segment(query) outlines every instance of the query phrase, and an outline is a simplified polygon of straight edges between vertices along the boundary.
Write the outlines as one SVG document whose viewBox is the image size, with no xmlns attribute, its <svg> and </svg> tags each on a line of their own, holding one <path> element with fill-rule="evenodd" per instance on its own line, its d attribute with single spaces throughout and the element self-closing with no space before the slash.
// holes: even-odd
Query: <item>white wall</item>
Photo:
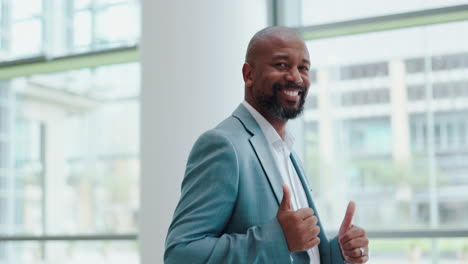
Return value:
<svg viewBox="0 0 468 264">
<path fill-rule="evenodd" d="M 163 263 L 164 242 L 167 230 L 180 194 L 180 184 L 182 180 L 187 157 L 193 143 L 202 132 L 214 126 L 230 114 L 243 99 L 243 84 L 241 70 L 247 44 L 251 36 L 267 24 L 267 0 L 218 0 L 182 1 L 142 0 L 142 32 L 141 49 L 142 77 L 141 110 L 141 158 L 142 162 L 141 189 L 141 206 L 139 236 L 141 244 L 141 263 Z"/>
</svg>

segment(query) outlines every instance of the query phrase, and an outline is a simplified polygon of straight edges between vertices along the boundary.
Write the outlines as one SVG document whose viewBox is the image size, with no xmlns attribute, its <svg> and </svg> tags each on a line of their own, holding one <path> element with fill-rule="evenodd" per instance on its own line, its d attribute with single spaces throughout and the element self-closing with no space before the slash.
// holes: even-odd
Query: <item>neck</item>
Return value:
<svg viewBox="0 0 468 264">
<path fill-rule="evenodd" d="M 283 140 L 285 139 L 286 132 L 286 128 L 287 120 L 281 120 L 277 118 L 272 116 L 261 108 L 261 107 L 256 104 L 254 100 L 246 100 L 249 104 L 261 114 L 272 126 Z"/>
<path fill-rule="evenodd" d="M 279 135 L 283 140 L 285 139 L 286 131 L 286 125 L 287 121 L 280 121 L 276 119 L 272 119 L 262 114 L 265 118 L 273 127 L 277 132 Z"/>
</svg>

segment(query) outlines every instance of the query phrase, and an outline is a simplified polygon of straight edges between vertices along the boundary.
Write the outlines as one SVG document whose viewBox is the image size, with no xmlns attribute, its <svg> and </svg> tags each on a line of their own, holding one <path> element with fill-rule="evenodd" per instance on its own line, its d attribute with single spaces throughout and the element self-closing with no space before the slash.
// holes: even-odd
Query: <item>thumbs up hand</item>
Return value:
<svg viewBox="0 0 468 264">
<path fill-rule="evenodd" d="M 338 239 L 342 254 L 345 260 L 350 263 L 363 263 L 367 262 L 369 258 L 368 253 L 369 252 L 368 247 L 369 241 L 365 232 L 365 230 L 359 227 L 352 224 L 352 220 L 355 212 L 355 203 L 352 201 L 350 201 L 347 208 L 345 215 L 338 234 Z"/>
<path fill-rule="evenodd" d="M 277 213 L 277 219 L 281 226 L 287 242 L 290 253 L 291 252 L 305 251 L 319 244 L 320 240 L 318 236 L 320 229 L 317 225 L 318 220 L 311 208 L 304 208 L 294 211 L 291 208 L 291 194 L 287 185 L 283 184 L 283 191 L 284 195 Z"/>
</svg>

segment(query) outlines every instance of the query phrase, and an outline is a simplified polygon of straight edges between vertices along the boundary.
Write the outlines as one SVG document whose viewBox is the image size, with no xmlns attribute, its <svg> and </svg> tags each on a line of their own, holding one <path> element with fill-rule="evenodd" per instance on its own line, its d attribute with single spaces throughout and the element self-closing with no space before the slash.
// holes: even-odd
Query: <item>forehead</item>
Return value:
<svg viewBox="0 0 468 264">
<path fill-rule="evenodd" d="M 296 58 L 302 60 L 304 59 L 309 60 L 309 55 L 308 50 L 303 40 L 296 35 L 288 34 L 273 36 L 268 36 L 260 41 L 259 46 L 259 50 L 261 51 L 259 55 L 265 59 L 271 58 L 279 55 L 283 55 Z"/>
</svg>

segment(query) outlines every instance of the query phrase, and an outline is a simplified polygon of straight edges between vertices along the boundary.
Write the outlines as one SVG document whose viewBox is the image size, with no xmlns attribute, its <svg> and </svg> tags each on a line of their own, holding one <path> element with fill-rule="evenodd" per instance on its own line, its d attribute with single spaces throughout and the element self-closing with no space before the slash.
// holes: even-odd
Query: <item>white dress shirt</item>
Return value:
<svg viewBox="0 0 468 264">
<path fill-rule="evenodd" d="M 247 102 L 243 100 L 243 104 L 251 114 L 259 125 L 269 144 L 270 151 L 272 154 L 283 181 L 291 190 L 291 206 L 293 210 L 297 210 L 301 208 L 308 208 L 309 206 L 305 192 L 299 177 L 290 158 L 293 142 L 294 144 L 294 139 L 290 133 L 286 131 L 285 137 L 284 141 L 269 122 L 255 109 Z M 310 264 L 320 264 L 320 257 L 318 247 L 316 246 L 306 251 L 308 252 L 310 259 Z"/>
</svg>

